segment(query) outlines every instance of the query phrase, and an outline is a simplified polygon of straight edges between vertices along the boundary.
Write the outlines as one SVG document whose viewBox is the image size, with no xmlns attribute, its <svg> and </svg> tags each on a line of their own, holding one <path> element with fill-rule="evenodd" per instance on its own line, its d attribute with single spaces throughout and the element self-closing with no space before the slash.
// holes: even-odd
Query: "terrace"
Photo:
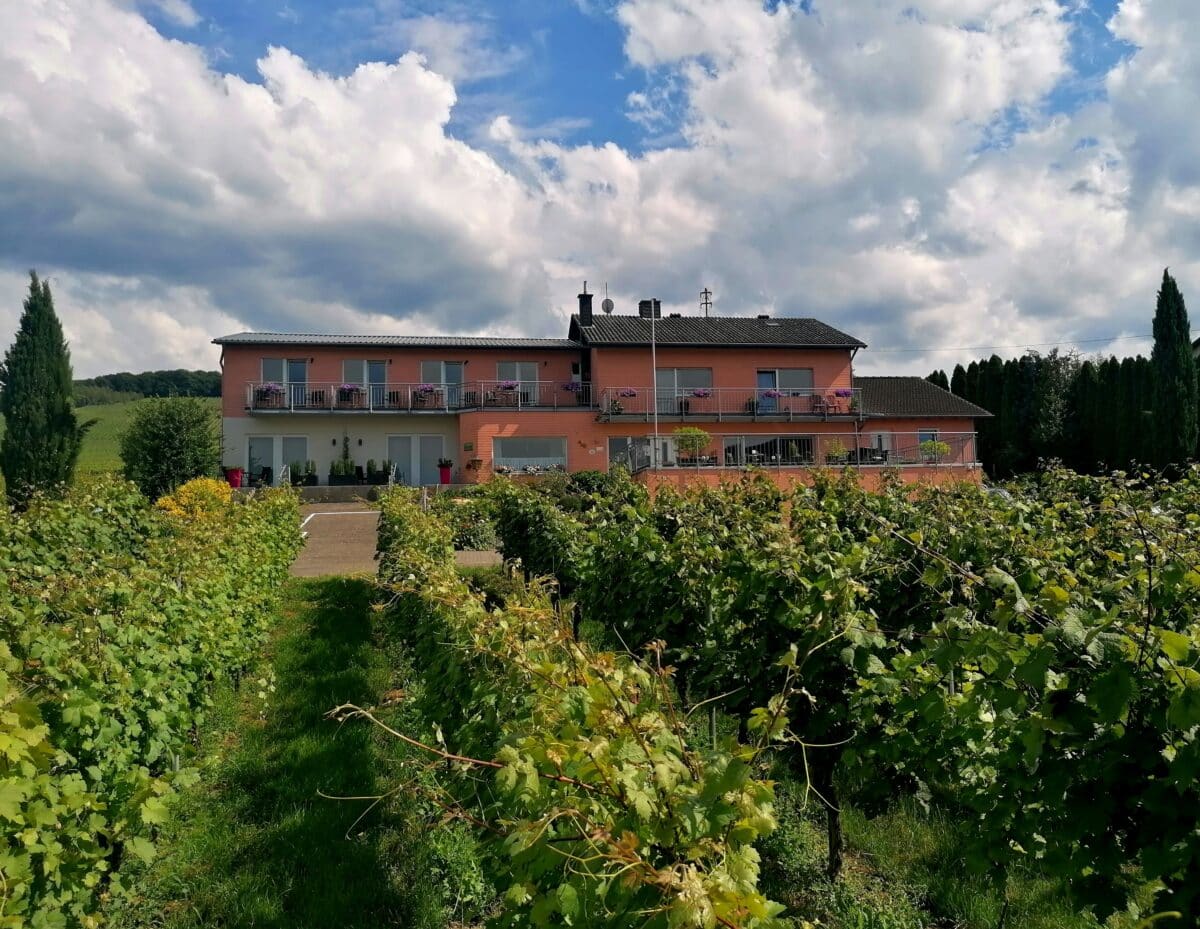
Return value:
<svg viewBox="0 0 1200 929">
<path fill-rule="evenodd" d="M 599 394 L 599 409 L 601 416 L 610 421 L 634 420 L 650 421 L 656 413 L 660 420 L 736 421 L 741 420 L 796 421 L 863 420 L 862 390 L 854 388 L 711 388 L 705 387 L 667 390 L 642 387 L 604 388 Z"/>
<path fill-rule="evenodd" d="M 837 434 L 715 435 L 707 448 L 694 455 L 681 455 L 675 438 L 669 434 L 610 439 L 610 464 L 623 464 L 634 474 L 653 467 L 669 469 L 700 468 L 737 469 L 749 467 L 777 468 L 843 467 L 932 467 L 973 465 L 977 463 L 975 432 L 945 433 L 931 431 L 862 435 L 851 433 Z M 657 446 L 657 463 L 653 458 Z"/>
<path fill-rule="evenodd" d="M 387 383 L 365 384 L 330 382 L 281 383 L 273 382 L 247 382 L 245 408 L 252 413 L 343 413 L 359 414 L 382 413 L 442 413 L 489 409 L 504 410 L 530 410 L 587 409 L 592 407 L 592 385 L 576 381 L 481 380 L 457 383 Z"/>
</svg>

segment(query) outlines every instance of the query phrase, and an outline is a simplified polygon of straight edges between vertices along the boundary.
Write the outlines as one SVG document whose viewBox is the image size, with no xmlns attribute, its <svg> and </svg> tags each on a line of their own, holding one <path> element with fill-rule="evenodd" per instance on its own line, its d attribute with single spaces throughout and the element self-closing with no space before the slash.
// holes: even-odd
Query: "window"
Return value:
<svg viewBox="0 0 1200 929">
<path fill-rule="evenodd" d="M 918 431 L 917 436 L 918 445 L 928 441 L 937 441 L 939 433 L 937 429 L 924 429 Z"/>
<path fill-rule="evenodd" d="M 282 384 L 285 380 L 285 362 L 283 358 L 263 358 L 261 367 L 262 381 L 272 383 L 277 383 Z"/>
<path fill-rule="evenodd" d="M 681 395 L 694 389 L 712 387 L 712 368 L 659 368 L 656 373 L 657 389 L 660 394 L 667 392 L 677 395 Z"/>
<path fill-rule="evenodd" d="M 497 377 L 498 385 L 507 382 L 517 382 L 521 402 L 525 404 L 537 402 L 538 378 L 538 364 L 534 362 L 498 362 L 497 367 Z"/>
<path fill-rule="evenodd" d="M 306 436 L 283 436 L 282 441 L 282 464 L 292 468 L 295 476 L 297 464 L 303 468 L 308 459 L 308 441 Z"/>
<path fill-rule="evenodd" d="M 689 401 L 693 391 L 702 388 L 707 389 L 712 387 L 712 368 L 659 368 L 656 372 L 656 389 L 659 413 L 675 413 L 680 411 L 681 401 Z"/>
<path fill-rule="evenodd" d="M 497 367 L 497 380 L 515 380 L 525 382 L 536 382 L 538 378 L 538 366 L 536 362 L 498 362 Z"/>
<path fill-rule="evenodd" d="M 805 392 L 809 391 L 814 387 L 813 368 L 800 368 L 798 369 L 779 369 L 777 373 L 778 377 L 778 389 L 785 391 L 794 390 Z"/>
<path fill-rule="evenodd" d="M 343 383 L 364 385 L 382 385 L 386 383 L 387 365 L 386 361 L 371 361 L 355 359 L 348 359 L 343 361 Z"/>
<path fill-rule="evenodd" d="M 447 407 L 458 407 L 464 399 L 462 387 L 465 375 L 465 362 L 457 361 L 422 361 L 420 367 L 422 384 L 434 384 L 444 389 L 439 405 L 443 403 Z"/>
<path fill-rule="evenodd" d="M 465 363 L 452 361 L 422 361 L 420 368 L 422 382 L 440 385 L 462 385 L 464 378 Z"/>
<path fill-rule="evenodd" d="M 566 437 L 530 437 L 520 436 L 497 438 L 493 439 L 493 469 L 507 468 L 516 471 L 532 471 L 565 470 L 567 462 L 566 457 Z"/>
</svg>

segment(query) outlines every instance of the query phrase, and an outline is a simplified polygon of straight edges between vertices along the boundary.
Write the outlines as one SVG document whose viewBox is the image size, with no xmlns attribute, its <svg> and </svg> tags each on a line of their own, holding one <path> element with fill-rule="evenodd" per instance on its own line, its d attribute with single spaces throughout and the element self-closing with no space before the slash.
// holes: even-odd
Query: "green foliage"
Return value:
<svg viewBox="0 0 1200 929">
<path fill-rule="evenodd" d="M 104 405 L 116 403 L 126 403 L 142 399 L 143 395 L 139 393 L 130 391 L 118 391 L 107 387 L 93 386 L 76 380 L 74 387 L 74 399 L 77 407 Z"/>
<path fill-rule="evenodd" d="M 62 500 L 33 498 L 28 511 L 0 523 L 0 570 L 8 581 L 0 600 L 0 812 L 10 827 L 0 842 L 0 924 L 13 927 L 92 925 L 99 897 L 123 891 L 119 866 L 128 856 L 148 860 L 155 854 L 154 835 L 174 786 L 190 778 L 179 762 L 189 734 L 207 709 L 213 681 L 239 673 L 263 641 L 265 615 L 298 545 L 298 506 L 290 494 L 272 494 L 248 506 L 225 506 L 191 522 L 152 509 L 130 484 L 109 481 L 77 489 Z"/>
<path fill-rule="evenodd" d="M 926 380 L 935 385 L 940 387 L 945 390 L 951 390 L 950 382 L 944 370 L 938 369 L 926 376 Z"/>
<path fill-rule="evenodd" d="M 194 478 L 217 475 L 220 461 L 220 443 L 219 420 L 212 406 L 198 398 L 158 398 L 141 401 L 135 406 L 132 418 L 120 441 L 120 451 L 125 475 L 149 497 L 157 497 Z"/>
<path fill-rule="evenodd" d="M 679 494 L 662 489 L 654 501 L 604 503 L 575 517 L 559 570 L 580 600 L 586 618 L 604 623 L 631 647 L 662 639 L 666 658 L 678 666 L 685 705 L 713 695 L 753 727 L 772 731 L 762 701 L 792 665 L 808 699 L 789 711 L 792 745 L 810 785 L 824 797 L 839 782 L 864 804 L 912 790 L 964 811 L 972 824 L 965 837 L 975 873 L 1000 882 L 1009 871 L 1033 863 L 1102 917 L 1124 907 L 1143 880 L 1159 882 L 1158 909 L 1195 913 L 1200 905 L 1200 831 L 1180 810 L 1200 807 L 1200 515 L 1200 472 L 1191 469 L 1174 482 L 1129 477 L 1091 478 L 1064 471 L 1049 471 L 1016 487 L 1010 500 L 967 486 L 916 489 L 891 482 L 876 495 L 825 475 L 785 500 L 765 481 Z M 556 518 L 526 499 L 539 524 L 556 526 Z M 533 561 L 543 571 L 552 559 Z"/>
<path fill-rule="evenodd" d="M 424 714 L 437 722 L 438 742 L 428 750 L 456 763 L 439 776 L 441 802 L 448 814 L 476 824 L 486 852 L 485 871 L 503 892 L 499 926 L 568 925 L 603 927 L 750 926 L 771 926 L 779 910 L 757 891 L 758 855 L 751 843 L 773 827 L 770 786 L 752 777 L 755 752 L 729 744 L 705 748 L 690 742 L 678 713 L 669 676 L 652 652 L 650 666 L 579 643 L 542 593 L 534 587 L 500 612 L 489 613 L 452 570 L 449 528 L 414 505 L 410 494 L 395 491 L 383 499 L 380 532 L 380 579 L 389 594 L 395 625 L 408 632 L 416 666 L 425 673 Z"/>
<path fill-rule="evenodd" d="M 35 272 L 31 272 L 30 289 L 14 340 L 0 366 L 0 413 L 7 424 L 0 446 L 0 466 L 9 502 L 23 507 L 34 492 L 67 486 L 73 474 L 84 434 L 90 424 L 78 424 L 73 405 L 70 356 L 54 306 L 48 282 L 40 282 Z"/>
<path fill-rule="evenodd" d="M 497 540 L 493 515 L 493 503 L 488 497 L 478 494 L 435 494 L 430 505 L 430 511 L 451 528 L 453 546 L 457 549 L 485 551 L 495 548 Z"/>
<path fill-rule="evenodd" d="M 1157 444 L 1155 449 L 1159 466 L 1181 463 L 1192 457 L 1196 449 L 1198 427 L 1197 418 L 1198 387 L 1196 370 L 1192 352 L 1189 322 L 1183 297 L 1174 279 L 1165 269 L 1153 323 L 1154 344 L 1151 357 L 1154 373 Z"/>
<path fill-rule="evenodd" d="M 708 449 L 712 443 L 712 436 L 704 430 L 693 426 L 685 426 L 674 429 L 673 436 L 679 455 L 686 458 L 695 458 Z"/>
<path fill-rule="evenodd" d="M 141 397 L 158 397 L 189 396 L 215 398 L 221 395 L 221 376 L 219 371 L 172 369 L 137 373 L 123 372 L 99 376 L 77 381 L 76 386 L 81 391 L 89 389 L 120 394 L 135 394 Z M 95 402 L 117 402 L 114 400 L 101 400 Z"/>
<path fill-rule="evenodd" d="M 919 450 L 922 456 L 927 462 L 938 463 L 950 453 L 950 447 L 948 443 L 937 440 L 928 440 L 920 443 Z"/>
<path fill-rule="evenodd" d="M 570 595 L 578 581 L 578 569 L 583 541 L 583 527 L 576 517 L 566 512 L 556 499 L 555 490 L 561 487 L 563 493 L 556 498 L 561 502 L 571 494 L 566 480 L 561 478 L 552 482 L 540 482 L 532 486 L 501 479 L 494 480 L 490 486 L 496 530 L 505 561 L 519 561 L 528 574 L 556 578 L 563 595 Z"/>
</svg>

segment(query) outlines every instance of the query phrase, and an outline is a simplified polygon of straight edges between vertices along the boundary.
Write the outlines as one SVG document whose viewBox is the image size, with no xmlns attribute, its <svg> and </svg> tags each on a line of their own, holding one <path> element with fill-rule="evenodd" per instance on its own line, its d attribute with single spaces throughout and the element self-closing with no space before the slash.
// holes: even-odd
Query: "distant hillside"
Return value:
<svg viewBox="0 0 1200 929">
<path fill-rule="evenodd" d="M 92 406 L 79 411 L 78 417 L 79 421 L 97 420 L 84 437 L 76 474 L 120 470 L 119 439 L 128 426 L 135 407 L 134 402 L 119 402 Z M 4 431 L 4 419 L 0 416 L 0 437 Z M 212 399 L 211 403 L 215 416 L 218 402 Z M 0 488 L 4 484 L 0 478 Z"/>
<path fill-rule="evenodd" d="M 215 371 L 175 369 L 137 373 L 121 372 L 75 381 L 75 398 L 77 405 L 83 406 L 123 402 L 146 397 L 181 396 L 216 397 L 220 396 L 220 373 Z"/>
</svg>

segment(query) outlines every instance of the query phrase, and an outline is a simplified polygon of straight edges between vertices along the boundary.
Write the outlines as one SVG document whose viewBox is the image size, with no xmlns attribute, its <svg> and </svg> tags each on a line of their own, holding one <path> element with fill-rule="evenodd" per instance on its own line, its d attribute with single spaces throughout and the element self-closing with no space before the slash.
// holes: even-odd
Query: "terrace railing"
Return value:
<svg viewBox="0 0 1200 929">
<path fill-rule="evenodd" d="M 660 390 L 644 387 L 604 388 L 599 396 L 599 410 L 603 415 L 652 419 L 655 412 L 661 417 L 670 417 L 726 420 L 753 419 L 768 417 L 787 419 L 821 418 L 862 418 L 861 388 L 699 388 Z"/>
<path fill-rule="evenodd" d="M 633 473 L 650 468 L 721 468 L 870 467 L 911 466 L 932 467 L 973 465 L 977 463 L 975 433 L 939 433 L 935 439 L 924 438 L 926 433 L 888 433 L 887 448 L 864 444 L 868 437 L 851 433 L 714 435 L 709 447 L 694 455 L 680 456 L 671 432 L 664 432 L 656 438 L 647 436 L 633 438 L 617 460 Z"/>
<path fill-rule="evenodd" d="M 335 382 L 315 382 L 299 383 L 248 382 L 246 386 L 246 408 L 254 412 L 453 412 L 482 409 L 525 409 L 544 410 L 593 408 L 591 384 L 578 382 L 482 380 L 459 383 L 396 383 L 360 385 Z"/>
</svg>

